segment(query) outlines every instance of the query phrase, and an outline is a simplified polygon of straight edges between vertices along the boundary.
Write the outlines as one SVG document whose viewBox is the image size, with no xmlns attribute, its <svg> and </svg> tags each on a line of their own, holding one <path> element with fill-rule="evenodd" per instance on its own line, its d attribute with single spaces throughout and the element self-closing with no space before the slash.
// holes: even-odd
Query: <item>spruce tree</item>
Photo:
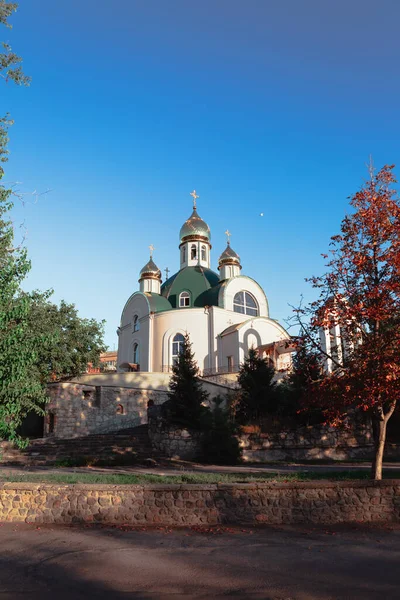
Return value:
<svg viewBox="0 0 400 600">
<path fill-rule="evenodd" d="M 195 429 L 201 429 L 204 423 L 204 417 L 210 411 L 202 404 L 208 401 L 208 394 L 202 387 L 199 377 L 199 370 L 195 361 L 188 333 L 186 334 L 182 346 L 181 351 L 176 362 L 172 368 L 172 374 L 169 387 L 168 418 L 170 422 L 182 426 Z"/>
<path fill-rule="evenodd" d="M 275 372 L 273 367 L 269 366 L 266 360 L 259 356 L 255 348 L 250 348 L 248 356 L 240 368 L 238 379 L 239 387 L 239 399 L 236 411 L 236 419 L 239 423 L 244 424 L 258 422 L 261 417 L 269 412 L 273 411 L 275 407 L 275 384 L 273 380 Z"/>
</svg>

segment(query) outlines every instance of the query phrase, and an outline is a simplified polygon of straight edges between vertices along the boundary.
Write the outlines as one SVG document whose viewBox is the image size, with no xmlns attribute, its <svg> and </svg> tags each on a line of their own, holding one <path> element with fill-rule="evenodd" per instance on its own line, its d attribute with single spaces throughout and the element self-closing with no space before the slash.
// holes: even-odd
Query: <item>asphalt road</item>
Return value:
<svg viewBox="0 0 400 600">
<path fill-rule="evenodd" d="M 134 529 L 127 527 L 82 526 L 78 527 L 39 526 L 22 524 L 2 524 L 0 528 L 0 599 L 80 600 L 91 598 L 106 598 L 110 600 L 174 598 L 256 598 L 280 600 L 396 599 L 400 598 L 400 525 L 372 528 L 359 526 L 327 527 L 246 528 L 182 529 Z"/>
</svg>

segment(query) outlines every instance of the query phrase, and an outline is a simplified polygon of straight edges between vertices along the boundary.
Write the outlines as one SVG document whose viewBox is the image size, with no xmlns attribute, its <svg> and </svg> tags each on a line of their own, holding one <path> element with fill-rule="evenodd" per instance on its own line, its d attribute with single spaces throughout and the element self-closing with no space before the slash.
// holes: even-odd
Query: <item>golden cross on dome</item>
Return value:
<svg viewBox="0 0 400 600">
<path fill-rule="evenodd" d="M 193 209 L 196 209 L 197 207 L 196 199 L 200 197 L 196 194 L 196 190 L 193 190 L 190 194 L 193 198 Z"/>
<path fill-rule="evenodd" d="M 150 258 L 152 258 L 153 257 L 153 253 L 155 249 L 155 248 L 152 244 L 149 246 L 150 254 Z"/>
<path fill-rule="evenodd" d="M 227 230 L 224 232 L 228 239 L 227 238 L 227 243 L 230 244 L 230 238 L 232 234 L 228 231 L 230 230 Z"/>
</svg>

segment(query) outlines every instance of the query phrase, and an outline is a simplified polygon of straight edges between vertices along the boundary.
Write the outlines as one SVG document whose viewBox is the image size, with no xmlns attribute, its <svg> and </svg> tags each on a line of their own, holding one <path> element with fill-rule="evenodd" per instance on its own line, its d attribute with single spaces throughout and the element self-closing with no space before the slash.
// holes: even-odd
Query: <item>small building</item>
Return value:
<svg viewBox="0 0 400 600">
<path fill-rule="evenodd" d="M 117 370 L 117 351 L 113 350 L 114 351 L 108 351 L 100 354 L 100 366 L 94 367 L 92 363 L 88 363 L 86 372 L 90 374 L 97 374 L 103 372 L 112 372 Z"/>
</svg>

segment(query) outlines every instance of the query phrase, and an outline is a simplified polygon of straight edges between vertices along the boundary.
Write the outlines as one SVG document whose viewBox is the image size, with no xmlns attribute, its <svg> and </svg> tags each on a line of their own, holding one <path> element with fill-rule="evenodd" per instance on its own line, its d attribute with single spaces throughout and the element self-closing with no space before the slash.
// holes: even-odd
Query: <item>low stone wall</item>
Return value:
<svg viewBox="0 0 400 600">
<path fill-rule="evenodd" d="M 165 421 L 162 414 L 161 406 L 153 406 L 148 408 L 148 434 L 153 451 L 157 454 L 170 458 L 175 458 L 183 460 L 193 460 L 201 457 L 202 449 L 202 437 L 201 433 L 187 430 L 187 429 L 169 425 Z"/>
<path fill-rule="evenodd" d="M 300 483 L 286 484 L 153 485 L 141 486 L 85 485 L 61 485 L 18 483 L 7 483 L 0 486 L 0 521 L 65 524 L 72 523 L 91 523 L 126 524 L 142 526 L 162 525 L 179 526 L 229 524 L 287 524 L 310 523 L 377 522 L 400 522 L 400 482 L 396 480 L 381 482 Z"/>
<path fill-rule="evenodd" d="M 275 433 L 245 433 L 240 436 L 243 460 L 247 462 L 296 461 L 324 459 L 341 460 L 347 460 L 360 459 L 371 460 L 374 454 L 374 448 L 370 428 L 364 424 L 359 424 L 356 430 L 337 429 L 318 426 L 303 427 L 293 431 L 283 431 Z M 400 448 L 395 444 L 386 443 L 385 458 L 400 458 Z"/>
</svg>

